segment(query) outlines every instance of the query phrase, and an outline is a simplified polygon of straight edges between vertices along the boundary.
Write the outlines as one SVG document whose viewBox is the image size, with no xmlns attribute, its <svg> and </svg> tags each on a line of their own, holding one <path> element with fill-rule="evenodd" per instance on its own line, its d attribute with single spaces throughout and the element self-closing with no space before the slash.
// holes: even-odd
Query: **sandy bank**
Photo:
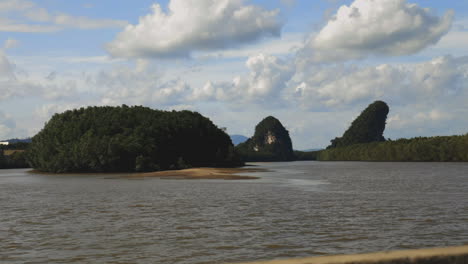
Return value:
<svg viewBox="0 0 468 264">
<path fill-rule="evenodd" d="M 258 179 L 258 177 L 240 175 L 236 175 L 241 173 L 262 172 L 267 171 L 263 169 L 253 168 L 191 168 L 192 169 L 162 171 L 143 173 L 133 174 L 129 177 L 154 177 L 166 179 L 213 179 L 236 180 L 245 180 Z"/>
</svg>

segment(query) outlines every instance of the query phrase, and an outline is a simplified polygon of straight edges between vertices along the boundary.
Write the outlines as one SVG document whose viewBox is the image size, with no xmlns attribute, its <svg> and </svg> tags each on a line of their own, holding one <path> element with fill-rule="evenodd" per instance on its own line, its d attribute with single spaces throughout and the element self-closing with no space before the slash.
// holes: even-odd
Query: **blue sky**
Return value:
<svg viewBox="0 0 468 264">
<path fill-rule="evenodd" d="M 289 130 L 296 150 L 328 146 L 330 139 L 341 135 L 355 117 L 369 104 L 376 100 L 385 100 L 391 107 L 385 136 L 392 138 L 460 134 L 468 132 L 468 50 L 468 3 L 464 1 L 408 0 L 302 0 L 228 0 L 220 1 L 210 0 L 130 1 L 0 0 L 0 139 L 34 136 L 54 113 L 89 105 L 143 105 L 160 109 L 187 109 L 201 112 L 232 134 L 252 135 L 255 124 L 268 115 L 276 115 Z"/>
</svg>

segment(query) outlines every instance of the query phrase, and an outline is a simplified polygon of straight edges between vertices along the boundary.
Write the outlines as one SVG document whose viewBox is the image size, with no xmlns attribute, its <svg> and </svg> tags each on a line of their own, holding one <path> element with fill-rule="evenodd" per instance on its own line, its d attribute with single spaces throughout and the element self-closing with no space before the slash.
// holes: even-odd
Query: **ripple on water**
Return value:
<svg viewBox="0 0 468 264">
<path fill-rule="evenodd" d="M 147 179 L 143 181 L 133 181 L 110 176 L 103 179 L 98 176 L 81 177 L 77 176 L 63 177 L 28 174 L 24 170 L 0 171 L 0 245 L 0 259 L 8 263 L 161 263 L 190 264 L 236 262 L 266 259 L 363 252 L 436 246 L 460 245 L 468 241 L 468 179 L 465 174 L 468 165 L 459 163 L 436 164 L 414 163 L 338 163 L 294 162 L 265 164 L 260 165 L 272 171 L 261 174 L 262 180 L 245 182 L 166 180 Z"/>
</svg>

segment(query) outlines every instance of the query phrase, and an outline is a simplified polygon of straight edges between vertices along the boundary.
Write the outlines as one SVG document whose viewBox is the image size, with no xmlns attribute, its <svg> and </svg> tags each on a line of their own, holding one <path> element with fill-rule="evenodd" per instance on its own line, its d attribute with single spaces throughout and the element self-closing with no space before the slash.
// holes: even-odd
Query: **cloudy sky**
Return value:
<svg viewBox="0 0 468 264">
<path fill-rule="evenodd" d="M 268 115 L 276 116 L 290 131 L 295 149 L 326 147 L 331 139 L 342 134 L 356 116 L 369 104 L 376 100 L 384 100 L 390 105 L 390 112 L 385 136 L 393 139 L 405 137 L 462 134 L 468 133 L 468 19 L 468 1 L 412 0 L 172 0 L 165 1 L 94 0 L 0 0 L 0 139 L 34 136 L 54 113 L 89 105 L 143 105 L 160 109 L 187 109 L 200 112 L 231 133 L 252 136 L 255 124 Z"/>
</svg>

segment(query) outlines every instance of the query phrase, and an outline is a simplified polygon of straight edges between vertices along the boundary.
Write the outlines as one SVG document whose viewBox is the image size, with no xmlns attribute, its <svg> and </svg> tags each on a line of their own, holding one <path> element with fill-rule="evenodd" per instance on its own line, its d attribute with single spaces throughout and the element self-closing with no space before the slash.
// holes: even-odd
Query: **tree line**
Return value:
<svg viewBox="0 0 468 264">
<path fill-rule="evenodd" d="M 27 161 L 26 150 L 28 146 L 28 143 L 18 143 L 16 144 L 5 145 L 0 147 L 0 169 L 19 168 L 29 168 L 30 166 Z"/>
<path fill-rule="evenodd" d="M 445 162 L 449 162 L 468 161 L 468 134 L 464 135 L 454 136 L 420 137 L 409 139 L 400 139 L 395 141 L 389 140 L 382 142 L 376 142 L 361 144 L 357 144 L 336 148 L 327 149 L 319 152 L 317 159 L 321 161 L 400 161 L 422 161 L 430 162 L 434 161 Z"/>
<path fill-rule="evenodd" d="M 162 111 L 140 106 L 98 107 L 81 108 L 54 115 L 41 131 L 32 139 L 32 143 L 20 142 L 0 147 L 0 168 L 19 168 L 31 166 L 36 169 L 49 172 L 130 172 L 151 171 L 205 166 L 216 167 L 242 166 L 244 161 L 289 161 L 293 160 L 348 161 L 468 161 L 468 135 L 435 137 L 420 137 L 411 139 L 387 140 L 383 137 L 387 115 L 390 110 L 385 102 L 377 101 L 368 106 L 352 123 L 342 136 L 332 140 L 326 150 L 309 152 L 293 151 L 292 142 L 287 131 L 278 119 L 271 116 L 264 119 L 256 126 L 254 136 L 235 148 L 227 134 L 199 113 L 188 111 Z"/>
</svg>

